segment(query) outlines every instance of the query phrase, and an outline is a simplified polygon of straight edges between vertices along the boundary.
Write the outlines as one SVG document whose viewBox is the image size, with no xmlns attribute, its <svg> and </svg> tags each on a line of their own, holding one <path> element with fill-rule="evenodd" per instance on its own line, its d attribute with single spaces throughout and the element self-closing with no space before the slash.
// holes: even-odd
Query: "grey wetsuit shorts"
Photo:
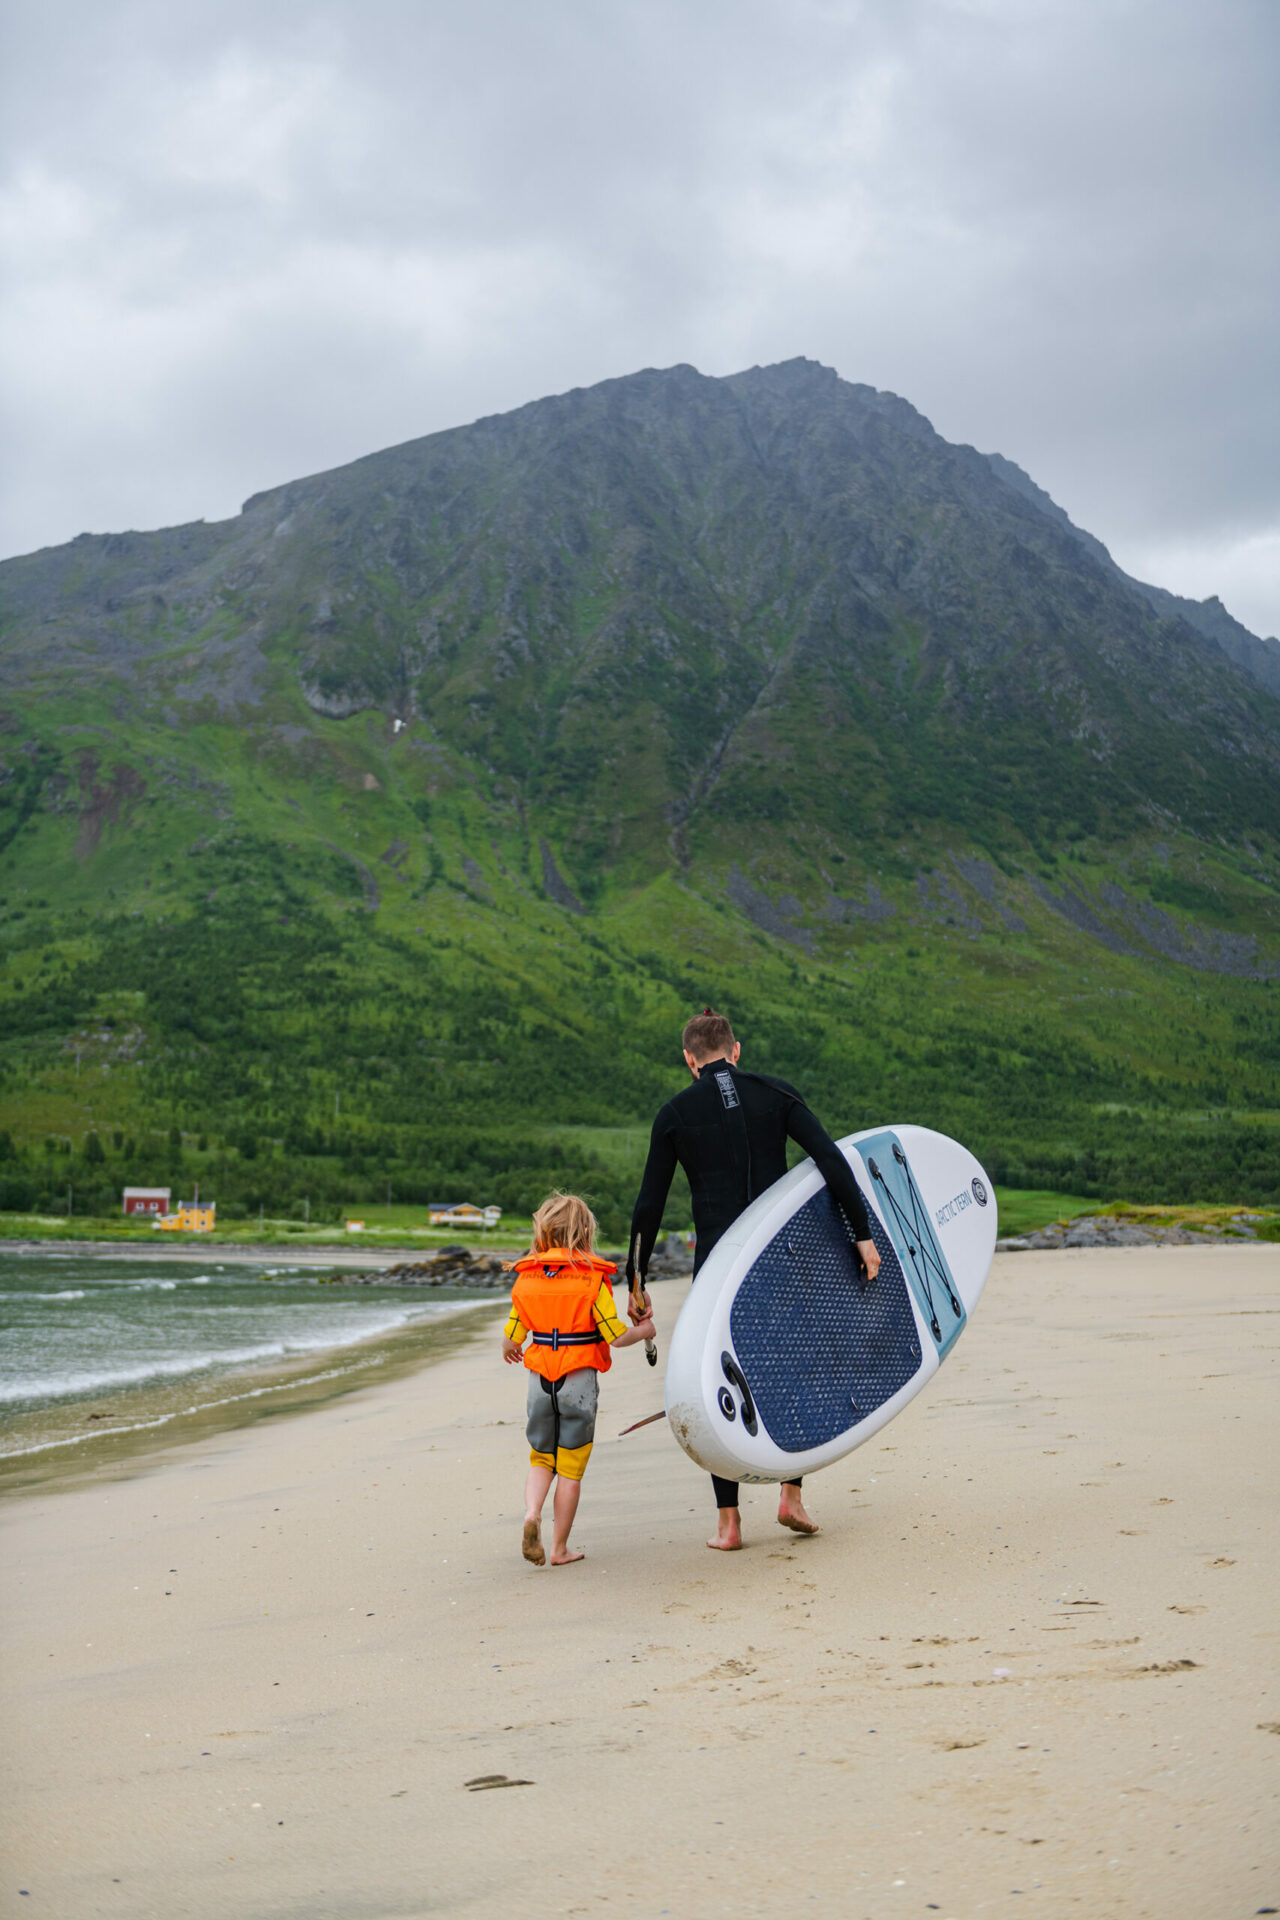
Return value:
<svg viewBox="0 0 1280 1920">
<path fill-rule="evenodd" d="M 599 1391 L 599 1373 L 595 1367 L 582 1367 L 553 1382 L 530 1370 L 527 1403 L 527 1435 L 532 1463 L 547 1466 L 565 1478 L 582 1479 L 593 1443 Z"/>
</svg>

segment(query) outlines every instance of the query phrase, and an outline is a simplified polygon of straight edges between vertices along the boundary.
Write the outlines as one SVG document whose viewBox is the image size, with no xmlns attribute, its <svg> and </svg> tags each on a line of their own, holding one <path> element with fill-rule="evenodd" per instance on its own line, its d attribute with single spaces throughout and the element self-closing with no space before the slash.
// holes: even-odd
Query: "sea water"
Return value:
<svg viewBox="0 0 1280 1920">
<path fill-rule="evenodd" d="M 363 1362 L 356 1342 L 443 1320 L 492 1295 L 327 1282 L 314 1271 L 264 1260 L 260 1265 L 100 1257 L 61 1249 L 34 1255 L 0 1255 L 0 1460 L 80 1444 L 109 1431 L 159 1427 L 198 1409 L 261 1395 L 282 1378 L 318 1380 Z"/>
</svg>

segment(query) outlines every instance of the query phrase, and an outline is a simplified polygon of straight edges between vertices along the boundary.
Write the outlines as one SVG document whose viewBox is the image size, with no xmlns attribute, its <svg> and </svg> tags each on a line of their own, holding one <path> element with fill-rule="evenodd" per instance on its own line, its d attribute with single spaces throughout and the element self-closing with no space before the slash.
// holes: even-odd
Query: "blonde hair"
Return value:
<svg viewBox="0 0 1280 1920">
<path fill-rule="evenodd" d="M 552 1248 L 562 1248 L 572 1253 L 592 1251 L 598 1227 L 595 1216 L 585 1201 L 576 1195 L 554 1191 L 533 1214 L 532 1250 L 536 1253 Z"/>
</svg>

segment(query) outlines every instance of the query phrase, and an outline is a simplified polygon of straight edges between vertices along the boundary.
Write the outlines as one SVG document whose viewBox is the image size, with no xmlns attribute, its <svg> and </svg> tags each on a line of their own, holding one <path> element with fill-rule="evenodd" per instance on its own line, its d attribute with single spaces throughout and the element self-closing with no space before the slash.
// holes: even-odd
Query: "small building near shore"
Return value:
<svg viewBox="0 0 1280 1920">
<path fill-rule="evenodd" d="M 163 1215 L 169 1212 L 171 1189 L 126 1186 L 123 1191 L 123 1211 L 126 1216 L 137 1214 L 148 1215 Z"/>
<path fill-rule="evenodd" d="M 197 1199 L 191 1202 L 180 1202 L 176 1208 L 153 1221 L 153 1225 L 160 1230 L 198 1232 L 211 1232 L 215 1230 L 216 1203 L 208 1202 L 202 1203 Z"/>
<path fill-rule="evenodd" d="M 479 1207 L 471 1203 L 437 1203 L 428 1207 L 429 1225 L 479 1228 L 483 1229 L 495 1225 L 501 1217 L 501 1209 L 493 1206 Z"/>
</svg>

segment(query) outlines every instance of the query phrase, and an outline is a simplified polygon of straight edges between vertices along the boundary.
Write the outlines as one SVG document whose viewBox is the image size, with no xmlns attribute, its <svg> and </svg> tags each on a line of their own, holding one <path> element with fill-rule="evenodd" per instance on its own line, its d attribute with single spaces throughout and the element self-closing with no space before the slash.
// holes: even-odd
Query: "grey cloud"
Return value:
<svg viewBox="0 0 1280 1920">
<path fill-rule="evenodd" d="M 99 528 L 229 514 L 250 491 L 386 444 L 636 367 L 690 359 L 711 374 L 803 352 L 913 400 L 944 433 L 1012 456 L 1136 571 L 1156 559 L 1178 591 L 1217 592 L 1255 628 L 1280 630 L 1280 582 L 1266 565 L 1280 531 L 1279 422 L 1273 339 L 1280 267 L 1275 121 L 1280 19 L 1269 0 L 868 0 L 647 0 L 601 7 L 596 0 L 471 0 L 465 8 L 412 0 L 194 4 L 52 2 L 14 21 L 1 221 L 18 288 L 4 322 L 13 469 L 6 552 Z"/>
</svg>

